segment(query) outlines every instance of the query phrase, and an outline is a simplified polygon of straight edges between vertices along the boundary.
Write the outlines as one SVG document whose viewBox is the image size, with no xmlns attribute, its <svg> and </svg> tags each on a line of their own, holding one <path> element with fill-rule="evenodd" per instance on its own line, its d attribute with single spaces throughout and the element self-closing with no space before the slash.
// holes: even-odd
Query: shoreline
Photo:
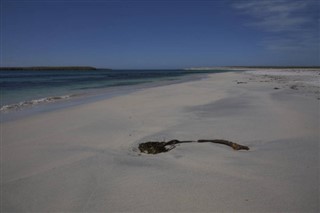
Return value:
<svg viewBox="0 0 320 213">
<path fill-rule="evenodd" d="M 6 105 L 2 106 L 0 111 L 1 117 L 2 122 L 6 122 L 13 121 L 40 114 L 62 110 L 74 107 L 81 105 L 92 103 L 99 101 L 106 100 L 118 96 L 127 95 L 131 93 L 150 88 L 159 87 L 193 81 L 203 79 L 212 73 L 200 73 L 196 74 L 182 76 L 172 79 L 160 79 L 156 81 L 131 85 L 108 87 L 100 89 L 92 89 L 83 93 L 67 94 L 60 96 L 44 97 L 39 99 L 33 100 L 24 101 L 19 103 Z M 5 110 L 5 107 L 11 107 L 12 105 L 12 109 Z M 47 102 L 46 99 L 50 99 Z M 35 102 L 35 104 L 31 103 Z"/>
<path fill-rule="evenodd" d="M 285 211 L 306 212 L 319 212 L 319 118 L 319 105 L 318 94 L 300 79 L 301 86 L 297 90 L 291 88 L 291 84 L 296 84 L 296 78 L 291 75 L 281 77 L 267 76 L 263 73 L 254 74 L 246 72 L 225 72 L 227 73 L 210 74 L 205 78 L 190 81 L 138 90 L 118 96 L 32 116 L 14 121 L 2 123 L 2 167 L 3 211 L 99 211 L 162 212 L 182 212 L 186 211 L 201 212 L 281 212 Z M 168 141 L 174 139 L 181 140 L 220 139 L 229 140 L 249 147 L 251 151 L 234 151 L 224 145 L 191 143 L 178 146 L 172 151 L 155 155 L 142 154 L 137 151 L 138 144 L 148 141 Z"/>
</svg>

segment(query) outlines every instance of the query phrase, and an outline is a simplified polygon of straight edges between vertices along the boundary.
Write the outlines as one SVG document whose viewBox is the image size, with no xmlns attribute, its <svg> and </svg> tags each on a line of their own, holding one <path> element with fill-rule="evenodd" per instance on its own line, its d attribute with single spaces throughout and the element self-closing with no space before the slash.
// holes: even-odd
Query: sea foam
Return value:
<svg viewBox="0 0 320 213">
<path fill-rule="evenodd" d="M 26 107 L 31 107 L 40 104 L 46 103 L 50 103 L 63 100 L 69 99 L 72 97 L 77 96 L 75 95 L 65 95 L 63 96 L 56 96 L 48 97 L 37 99 L 32 100 L 28 101 L 23 101 L 15 104 L 11 104 L 5 105 L 0 108 L 0 112 L 6 112 L 15 110 L 19 110 Z"/>
</svg>

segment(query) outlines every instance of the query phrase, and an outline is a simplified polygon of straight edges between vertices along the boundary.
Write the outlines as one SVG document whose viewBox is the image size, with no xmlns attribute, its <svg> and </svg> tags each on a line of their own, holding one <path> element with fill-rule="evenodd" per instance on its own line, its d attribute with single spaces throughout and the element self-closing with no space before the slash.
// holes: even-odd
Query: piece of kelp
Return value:
<svg viewBox="0 0 320 213">
<path fill-rule="evenodd" d="M 156 154 L 170 151 L 176 147 L 175 145 L 183 143 L 212 143 L 223 144 L 231 147 L 235 150 L 249 150 L 248 146 L 241 145 L 230 141 L 219 139 L 207 140 L 209 139 L 202 139 L 195 141 L 181 141 L 174 139 L 176 140 L 171 140 L 167 142 L 162 142 L 152 141 L 141 143 L 140 143 L 138 147 L 140 151 L 140 152 L 148 154 Z"/>
</svg>

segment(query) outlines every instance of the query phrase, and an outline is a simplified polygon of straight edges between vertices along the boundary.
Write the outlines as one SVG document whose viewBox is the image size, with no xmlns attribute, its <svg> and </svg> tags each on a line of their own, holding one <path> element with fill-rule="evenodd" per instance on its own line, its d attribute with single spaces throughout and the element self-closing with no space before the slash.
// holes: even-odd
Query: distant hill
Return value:
<svg viewBox="0 0 320 213">
<path fill-rule="evenodd" d="M 38 71 L 45 70 L 97 70 L 99 69 L 94 67 L 88 66 L 36 66 L 32 67 L 0 67 L 0 70 L 40 70 Z"/>
</svg>

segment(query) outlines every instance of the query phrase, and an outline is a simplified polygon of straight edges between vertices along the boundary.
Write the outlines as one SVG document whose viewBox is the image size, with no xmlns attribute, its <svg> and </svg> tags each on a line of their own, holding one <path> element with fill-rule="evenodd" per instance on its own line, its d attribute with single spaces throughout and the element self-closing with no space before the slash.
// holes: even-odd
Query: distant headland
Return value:
<svg viewBox="0 0 320 213">
<path fill-rule="evenodd" d="M 195 67 L 185 68 L 185 70 L 223 70 L 246 70 L 265 69 L 320 69 L 320 66 L 217 66 L 215 67 Z"/>
<path fill-rule="evenodd" d="M 102 68 L 97 68 L 89 66 L 34 66 L 30 67 L 0 67 L 0 70 L 34 70 L 38 71 L 47 70 L 99 70 Z M 102 69 L 105 70 L 110 70 L 112 69 L 104 68 Z"/>
</svg>

